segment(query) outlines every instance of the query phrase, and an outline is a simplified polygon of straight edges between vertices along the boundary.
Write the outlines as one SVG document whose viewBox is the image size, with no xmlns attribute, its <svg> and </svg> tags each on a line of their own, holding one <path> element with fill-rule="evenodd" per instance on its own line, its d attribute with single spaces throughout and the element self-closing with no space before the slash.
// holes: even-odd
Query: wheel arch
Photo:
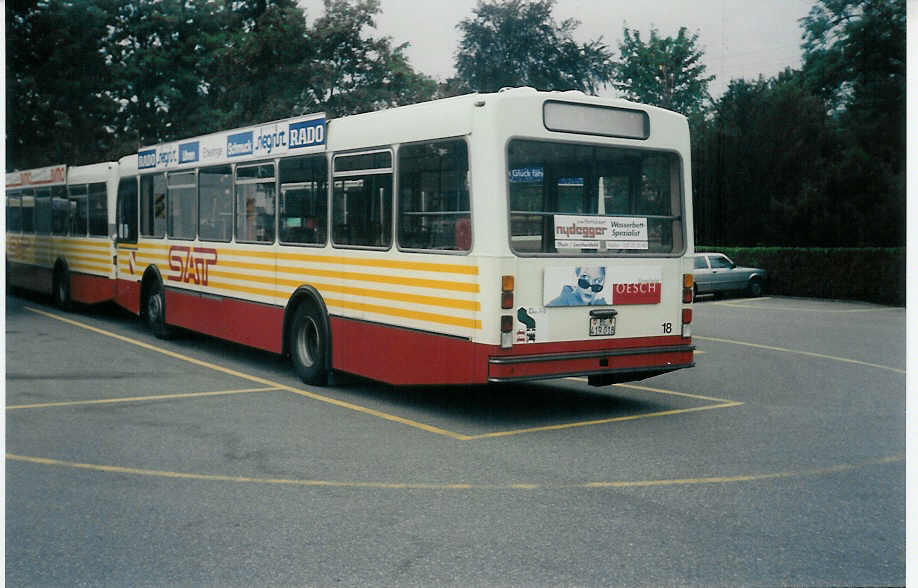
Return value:
<svg viewBox="0 0 918 588">
<path fill-rule="evenodd" d="M 297 309 L 303 304 L 309 304 L 316 308 L 321 314 L 328 339 L 328 351 L 325 355 L 325 362 L 324 369 L 332 370 L 332 335 L 329 314 L 323 297 L 315 288 L 309 285 L 301 285 L 291 295 L 284 310 L 282 337 L 282 355 L 288 355 L 290 351 L 288 343 L 290 331 Z"/>
</svg>

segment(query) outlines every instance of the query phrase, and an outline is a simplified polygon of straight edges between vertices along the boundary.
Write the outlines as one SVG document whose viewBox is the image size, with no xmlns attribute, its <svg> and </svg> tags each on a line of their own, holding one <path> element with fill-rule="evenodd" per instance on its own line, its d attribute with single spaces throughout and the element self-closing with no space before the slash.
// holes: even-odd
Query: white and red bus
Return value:
<svg viewBox="0 0 918 588">
<path fill-rule="evenodd" d="M 522 87 L 493 94 L 475 94 L 331 120 L 316 114 L 147 147 L 119 162 L 117 302 L 142 317 L 159 337 L 178 326 L 289 356 L 305 382 L 323 385 L 333 369 L 396 384 L 465 384 L 585 376 L 594 386 L 639 379 L 693 365 L 691 271 L 684 257 L 693 251 L 689 135 L 685 117 L 671 112 L 624 101 L 590 97 L 578 92 L 546 93 Z"/>
<path fill-rule="evenodd" d="M 115 196 L 119 176 L 117 163 L 111 162 L 82 166 L 60 165 L 8 173 L 6 177 L 6 278 L 9 285 L 52 295 L 58 305 L 67 309 L 73 301 L 90 304 L 113 300 L 115 290 L 115 263 L 114 228 Z"/>
</svg>

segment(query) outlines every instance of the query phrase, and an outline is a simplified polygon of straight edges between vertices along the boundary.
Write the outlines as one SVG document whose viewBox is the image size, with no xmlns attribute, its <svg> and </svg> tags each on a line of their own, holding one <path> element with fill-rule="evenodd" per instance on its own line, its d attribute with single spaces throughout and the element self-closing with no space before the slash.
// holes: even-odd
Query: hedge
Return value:
<svg viewBox="0 0 918 588">
<path fill-rule="evenodd" d="M 738 265 L 759 267 L 767 270 L 766 292 L 779 295 L 836 299 L 847 299 L 901 306 L 905 306 L 906 288 L 906 248 L 793 248 L 771 247 L 714 247 L 696 246 L 696 252 L 714 251 L 724 253 Z"/>
</svg>

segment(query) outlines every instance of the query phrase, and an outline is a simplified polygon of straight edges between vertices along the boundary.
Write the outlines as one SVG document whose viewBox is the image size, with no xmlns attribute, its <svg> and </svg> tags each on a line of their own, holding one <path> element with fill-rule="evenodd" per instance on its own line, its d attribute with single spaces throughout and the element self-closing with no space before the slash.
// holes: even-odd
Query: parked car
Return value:
<svg viewBox="0 0 918 588">
<path fill-rule="evenodd" d="M 700 253 L 692 256 L 694 263 L 694 288 L 695 296 L 702 294 L 735 291 L 744 291 L 749 295 L 755 297 L 762 295 L 767 274 L 766 270 L 759 268 L 739 267 L 725 255 L 720 253 Z"/>
</svg>

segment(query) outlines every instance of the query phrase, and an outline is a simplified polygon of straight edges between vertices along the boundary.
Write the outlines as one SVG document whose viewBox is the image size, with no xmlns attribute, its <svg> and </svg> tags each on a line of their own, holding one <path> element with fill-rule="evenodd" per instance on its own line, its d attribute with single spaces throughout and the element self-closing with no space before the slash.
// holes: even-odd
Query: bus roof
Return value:
<svg viewBox="0 0 918 588">
<path fill-rule="evenodd" d="M 64 164 L 60 164 L 47 167 L 16 171 L 7 173 L 6 178 L 5 185 L 7 189 L 11 189 L 29 187 L 59 185 L 66 183 L 67 166 Z"/>
<path fill-rule="evenodd" d="M 549 101 L 565 102 L 645 112 L 667 127 L 685 124 L 685 117 L 680 114 L 655 107 L 613 98 L 589 96 L 580 91 L 540 92 L 530 87 L 504 89 L 495 93 L 481 94 L 475 93 L 327 120 L 324 112 L 274 121 L 146 147 L 120 161 L 121 166 L 144 172 L 177 170 L 205 165 L 217 165 L 271 158 L 280 155 L 320 153 L 328 149 L 334 152 L 437 138 L 465 136 L 472 132 L 473 119 L 476 108 L 492 104 L 497 106 L 523 103 L 536 108 Z"/>
<path fill-rule="evenodd" d="M 117 162 L 105 162 L 81 166 L 73 166 L 69 168 L 67 176 L 67 184 L 73 184 L 92 183 L 108 181 L 111 178 L 112 170 L 117 170 Z"/>
</svg>

